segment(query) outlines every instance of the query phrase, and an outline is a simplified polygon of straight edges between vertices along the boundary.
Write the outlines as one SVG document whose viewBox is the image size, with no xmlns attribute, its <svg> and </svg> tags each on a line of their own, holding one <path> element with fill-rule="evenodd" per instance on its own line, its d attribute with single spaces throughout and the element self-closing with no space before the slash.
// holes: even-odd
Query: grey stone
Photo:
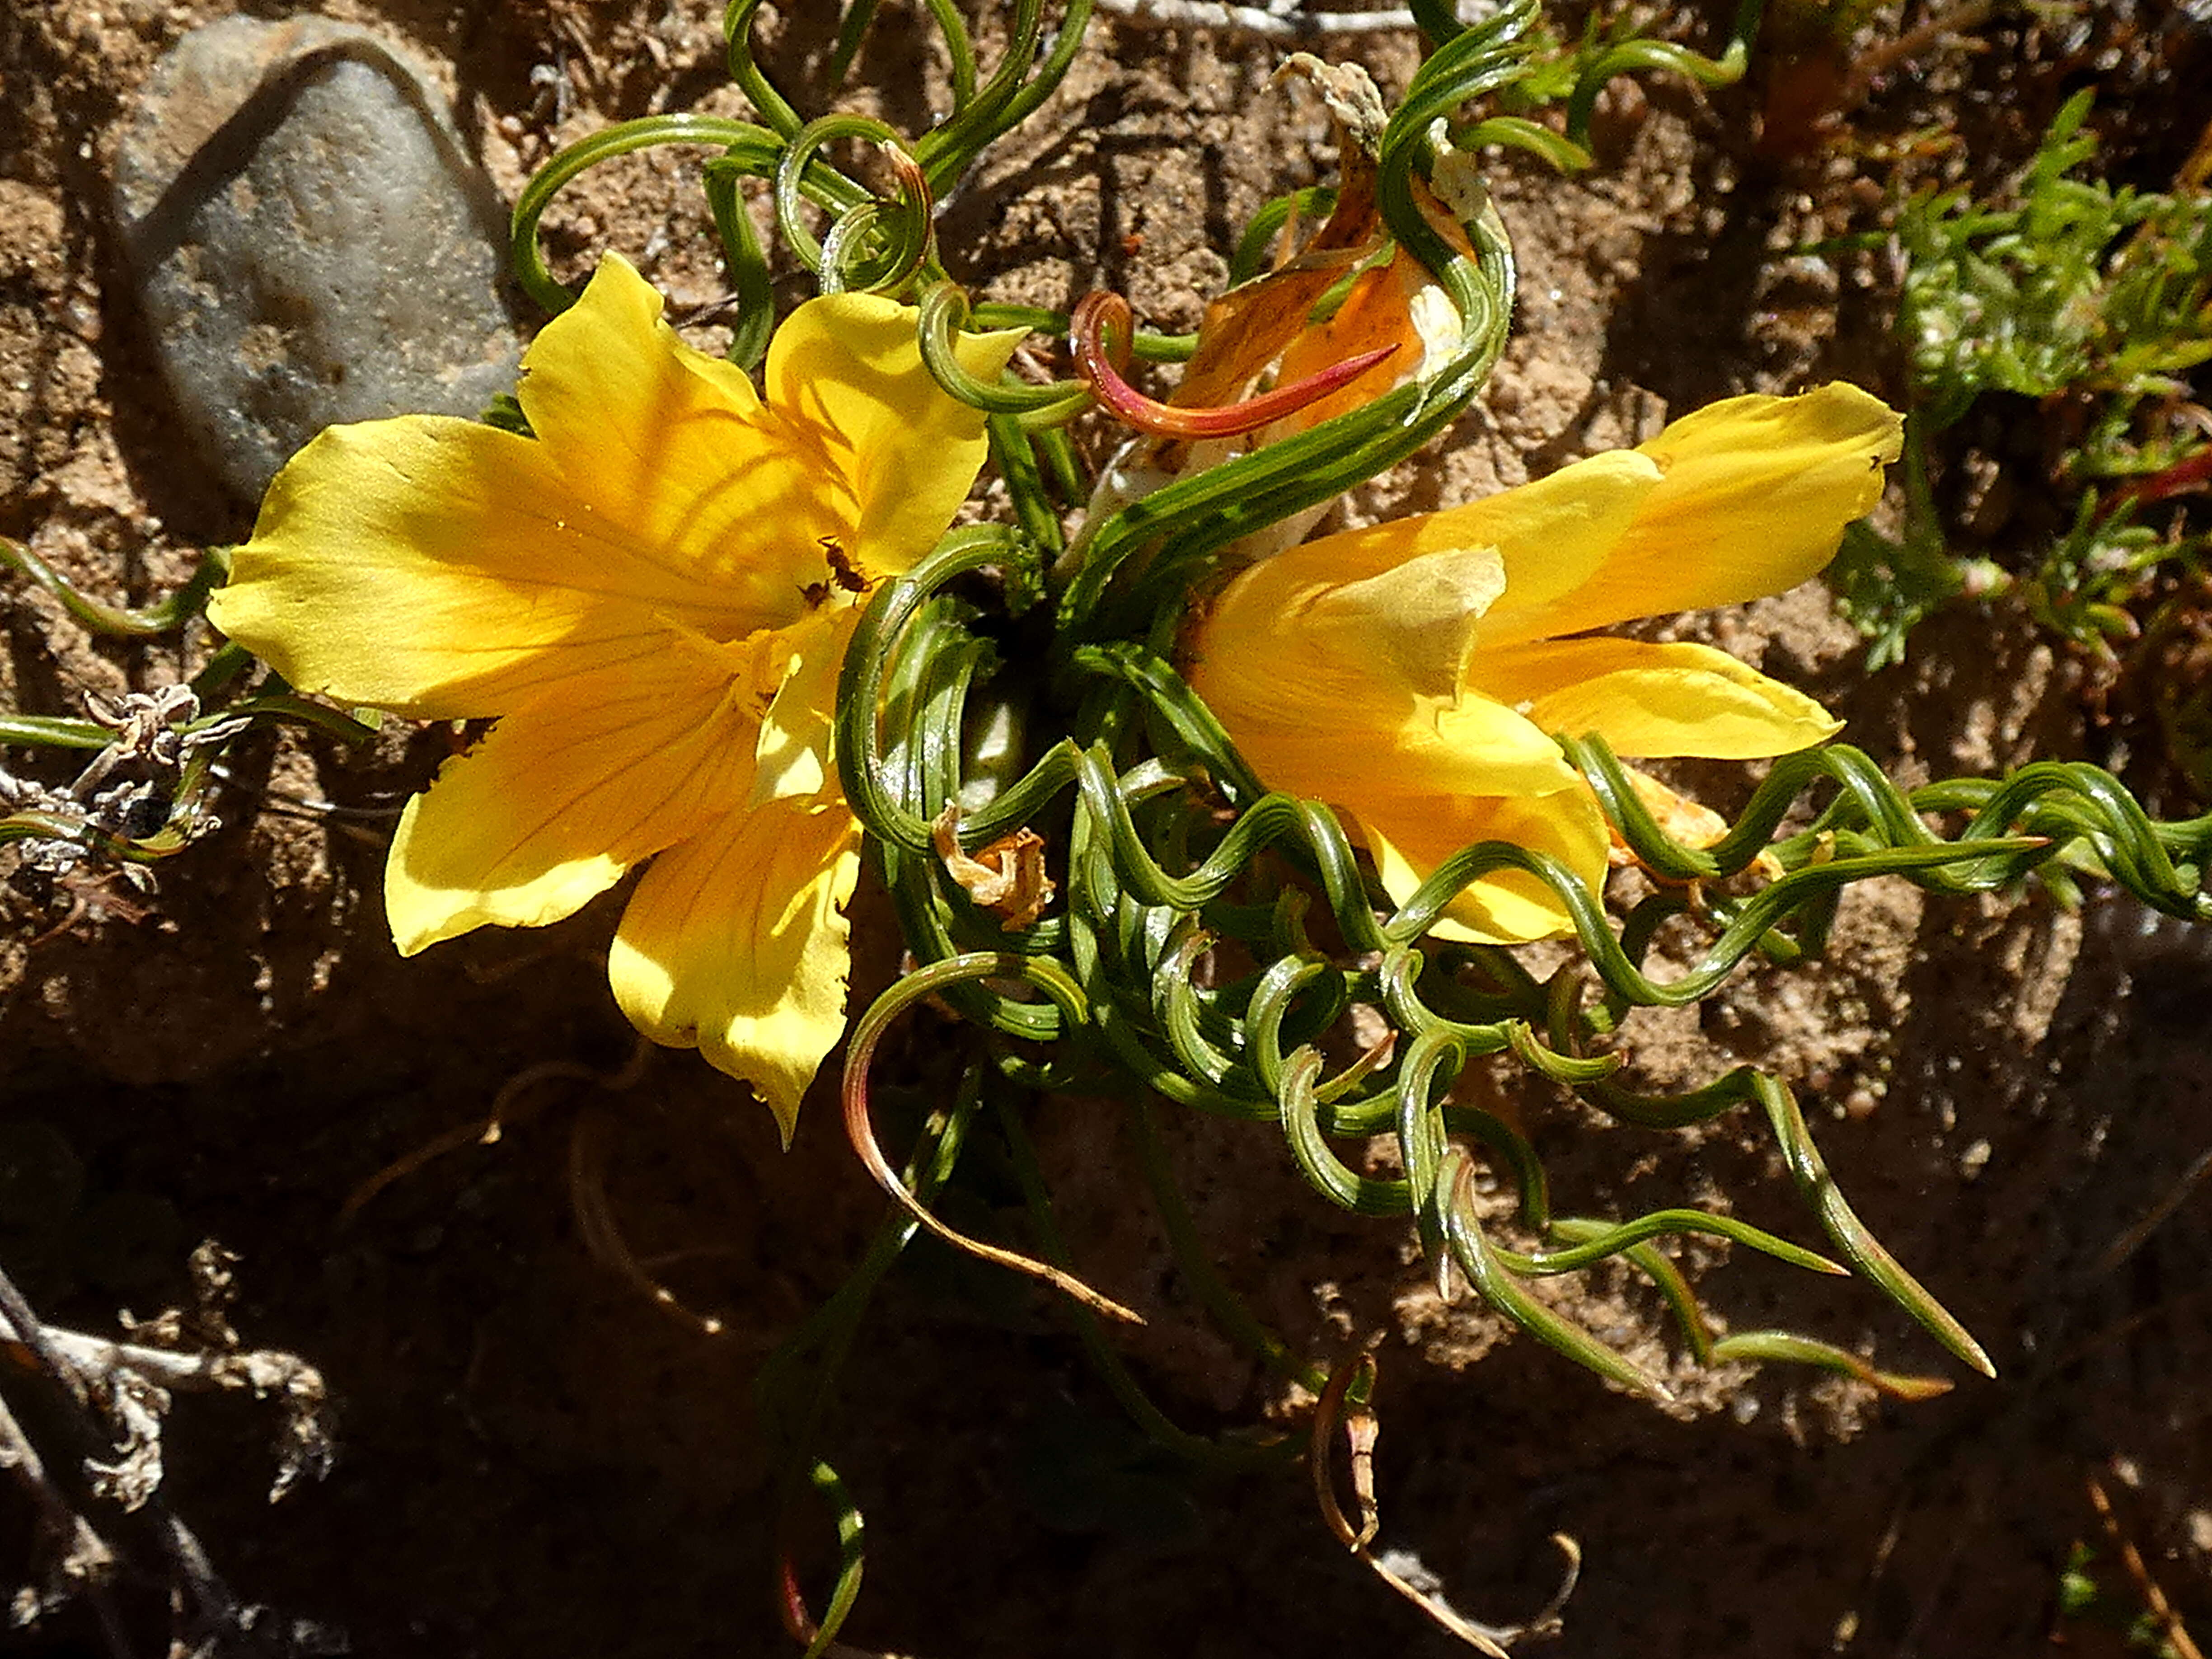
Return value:
<svg viewBox="0 0 2212 1659">
<path fill-rule="evenodd" d="M 234 16 L 191 31 L 161 60 L 118 145 L 114 190 L 120 233 L 173 392 L 228 483 L 244 498 L 258 498 L 283 460 L 325 425 L 416 410 L 472 416 L 514 381 L 519 346 L 504 278 L 504 217 L 489 181 L 460 143 L 431 83 L 414 64 L 374 33 L 310 16 L 273 24 Z"/>
</svg>

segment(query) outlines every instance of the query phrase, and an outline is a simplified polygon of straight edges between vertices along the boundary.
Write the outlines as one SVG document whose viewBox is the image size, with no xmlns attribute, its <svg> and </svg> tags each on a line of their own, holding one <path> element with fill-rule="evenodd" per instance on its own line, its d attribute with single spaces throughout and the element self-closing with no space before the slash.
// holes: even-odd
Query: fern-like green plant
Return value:
<svg viewBox="0 0 2212 1659">
<path fill-rule="evenodd" d="M 1870 640 L 1870 667 L 1901 659 L 1912 627 L 1954 598 L 2015 591 L 2046 627 L 2088 647 L 2137 631 L 2132 606 L 2158 568 L 2201 568 L 2208 533 L 2173 518 L 2162 530 L 2142 521 L 2137 508 L 2200 482 L 2212 451 L 2195 409 L 2191 373 L 2212 358 L 2212 198 L 2201 191 L 2154 193 L 2081 176 L 2096 157 L 2097 138 L 2086 127 L 2093 95 L 2086 90 L 2063 106 L 2011 191 L 2015 205 L 1990 206 L 1963 187 L 1917 197 L 1899 212 L 1893 233 L 1906 262 L 1895 329 L 1911 374 L 1904 522 L 1894 538 L 1857 526 L 1833 570 L 1846 611 Z M 2073 438 L 2057 455 L 2053 480 L 2075 494 L 2066 531 L 2050 545 L 2003 566 L 1952 551 L 1930 482 L 1941 436 L 1991 392 L 2066 402 Z"/>
</svg>

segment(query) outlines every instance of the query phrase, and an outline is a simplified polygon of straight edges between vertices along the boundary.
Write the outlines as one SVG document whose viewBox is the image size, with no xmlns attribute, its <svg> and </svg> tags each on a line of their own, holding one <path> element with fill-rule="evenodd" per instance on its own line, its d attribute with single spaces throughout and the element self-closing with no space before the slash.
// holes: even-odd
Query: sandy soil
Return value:
<svg viewBox="0 0 2212 1659">
<path fill-rule="evenodd" d="M 183 1401 L 168 1434 L 169 1493 L 238 1592 L 362 1655 L 773 1652 L 773 1479 L 746 1391 L 759 1360 L 841 1280 L 882 1211 L 823 1109 L 781 1153 L 766 1114 L 690 1055 L 657 1054 L 617 1087 L 632 1040 L 605 993 L 605 906 L 539 935 L 475 935 L 402 964 L 381 927 L 379 820 L 297 805 L 380 806 L 428 778 L 436 744 L 395 730 L 368 757 L 287 738 L 242 749 L 218 833 L 166 868 L 152 902 L 81 909 L 24 880 L 0 890 L 0 1164 L 75 1170 L 0 1225 L 0 1258 L 48 1318 L 93 1330 L 182 1299 L 188 1250 L 210 1237 L 240 1255 L 240 1331 L 313 1360 L 338 1398 L 341 1459 L 330 1478 L 267 1505 L 274 1413 L 240 1401 Z M 1306 1191 L 1273 1137 L 1215 1121 L 1171 1125 L 1174 1154 L 1219 1267 L 1297 1348 L 1323 1352 L 1380 1334 L 1385 1540 L 1418 1553 L 1460 1606 L 1500 1620 L 1533 1613 L 1555 1579 L 1550 1533 L 1577 1538 L 1587 1565 L 1557 1650 L 1578 1656 L 2026 1654 L 2050 1638 L 2069 1546 L 2105 1538 L 2084 1489 L 2091 1474 L 2184 1615 L 2212 1616 L 2205 1279 L 2212 1212 L 2182 1182 L 2212 1137 L 2212 951 L 2118 902 L 2066 916 L 2041 895 L 1961 906 L 1881 884 L 1853 894 L 1824 968 L 1754 973 L 1698 1013 L 1638 1018 L 1636 1061 L 1662 1082 L 1753 1059 L 1802 1085 L 1832 1166 L 1874 1228 L 1991 1347 L 2002 1376 L 1916 1406 L 1778 1370 L 1702 1378 L 1670 1358 L 1656 1308 L 1626 1279 L 1594 1276 L 1574 1310 L 1681 1384 L 1671 1413 L 1612 1392 L 1484 1313 L 1437 1303 L 1401 1233 L 1340 1214 Z M 1152 1449 L 1127 1425 L 1050 1306 L 980 1269 L 918 1249 L 871 1321 L 829 1449 L 869 1514 L 871 1559 L 853 1641 L 925 1654 L 1456 1652 L 1333 1546 L 1299 1474 L 1220 1476 Z M 1868 222 L 1872 151 L 1931 122 L 1968 131 L 1981 177 L 2014 166 L 2063 92 L 2101 74 L 2118 89 L 2114 164 L 2170 177 L 2182 94 L 2138 63 L 2163 14 L 2146 4 L 2108 63 L 2002 8 L 1972 47 L 1938 42 L 1855 116 L 1847 143 L 1778 161 L 1753 147 L 1761 84 L 1701 100 L 1655 78 L 1604 112 L 1602 167 L 1582 181 L 1509 165 L 1496 185 L 1524 270 L 1519 333 L 1482 410 L 1347 510 L 1376 517 L 1520 481 L 1720 393 L 1844 375 L 1895 392 L 1878 258 L 1823 283 L 1785 256 L 1808 236 Z M 0 527 L 99 593 L 158 596 L 252 517 L 212 484 L 169 415 L 112 237 L 106 176 L 115 125 L 161 51 L 222 0 L 32 0 L 0 21 Z M 1206 33 L 1102 25 L 1070 84 L 946 210 L 948 254 L 992 295 L 1060 306 L 1087 286 L 1120 288 L 1155 325 L 1189 326 L 1250 210 L 1330 165 L 1321 112 L 1268 84 L 1275 49 Z M 737 110 L 708 0 L 350 0 L 329 10 L 385 29 L 447 72 L 462 127 L 509 193 L 554 144 L 649 109 Z M 1694 627 L 1850 715 L 1852 738 L 1914 778 L 2094 750 L 2075 665 L 2002 611 L 1965 609 L 1929 626 L 1907 667 L 1871 678 L 1823 593 L 1810 589 Z M 1208 1329 L 1175 1278 L 1107 1107 L 1066 1101 L 1036 1125 L 1085 1270 L 1153 1315 L 1127 1352 L 1173 1416 L 1212 1431 L 1282 1410 L 1262 1370 Z M 1701 1201 L 1808 1237 L 1765 1135 L 1735 1118 L 1680 1136 L 1631 1132 L 1528 1090 L 1522 1104 L 1558 1188 L 1585 1214 Z M 556 210 L 549 244 L 568 272 L 619 246 L 688 310 L 721 296 L 689 155 L 660 151 L 597 174 Z M 7 583 L 0 706 L 72 713 L 81 690 L 160 685 L 191 671 L 207 641 L 94 642 L 42 594 Z M 1948 1364 L 1872 1292 L 1704 1254 L 1702 1291 L 1734 1327 L 1790 1322 L 1917 1370 Z M 856 72 L 860 102 L 915 127 L 933 91 L 900 70 L 919 24 L 893 0 Z M 787 7 L 763 52 L 803 106 L 823 106 L 828 9 Z M 347 1210 L 377 1171 L 482 1119 L 504 1085 L 551 1061 L 498 1145 L 459 1146 Z M 592 1249 L 607 1218 L 715 1335 L 655 1305 Z M 0 1577 L 29 1571 L 29 1522 L 12 1486 L 0 1491 Z M 1417 62 L 1407 37 L 1378 34 L 1350 49 L 1391 88 Z M 0 1648 L 85 1652 L 88 1626 L 64 1611 Z M 887 918 L 862 901 L 879 984 L 894 961 Z M 2118 1653 L 2117 1633 L 2074 1620 L 2070 1646 Z M 131 1602 L 153 1652 L 159 1598 Z M 927 1086 L 927 1032 L 902 1061 Z"/>
</svg>

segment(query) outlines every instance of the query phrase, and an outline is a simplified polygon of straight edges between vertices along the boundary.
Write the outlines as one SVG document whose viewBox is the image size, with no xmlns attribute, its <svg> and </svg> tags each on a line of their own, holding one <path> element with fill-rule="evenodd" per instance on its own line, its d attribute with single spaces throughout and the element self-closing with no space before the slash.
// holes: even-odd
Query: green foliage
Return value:
<svg viewBox="0 0 2212 1659">
<path fill-rule="evenodd" d="M 1847 45 L 1857 30 L 1871 21 L 1883 0 L 1777 0 L 1768 13 L 1765 36 L 1770 44 L 1778 40 L 1801 51 L 1810 42 L 1826 42 L 1840 47 Z"/>
<path fill-rule="evenodd" d="M 2153 1659 L 2181 1659 L 2178 1649 L 2166 1637 L 2157 1619 L 2139 1600 L 2106 1584 L 2097 1575 L 2104 1565 L 2098 1551 L 2078 1540 L 2072 1545 L 2058 1577 L 2057 1598 L 2059 1618 L 2064 1623 L 2082 1622 L 2118 1632 L 2129 1649 L 2151 1656 Z"/>
<path fill-rule="evenodd" d="M 481 422 L 517 435 L 532 438 L 536 435 L 519 400 L 513 393 L 501 392 L 495 394 L 478 416 Z"/>
<path fill-rule="evenodd" d="M 2130 401 L 2185 392 L 2179 376 L 2212 355 L 2212 201 L 2136 191 L 2072 176 L 2095 155 L 2095 137 L 2081 131 L 2093 97 L 2085 90 L 2061 109 L 2021 182 L 2021 206 L 1995 211 L 1976 204 L 1963 188 L 1918 198 L 1900 215 L 1895 231 L 1908 263 L 1897 331 L 1911 353 L 1917 410 L 1933 430 L 1952 426 L 1982 394 L 1996 390 L 2042 398 L 2069 390 Z M 2118 437 L 2129 425 L 2106 410 L 2099 423 Z"/>
<path fill-rule="evenodd" d="M 2069 1549 L 2068 1559 L 2060 1575 L 2058 1589 L 2058 1608 L 2063 1618 L 2077 1618 L 2086 1614 L 2097 1604 L 2102 1591 L 2090 1570 L 2095 1560 L 2094 1552 L 2078 1541 Z"/>
<path fill-rule="evenodd" d="M 1734 85 L 1746 72 L 1751 40 L 1758 33 L 1765 0 L 1739 0 L 1727 45 L 1719 58 L 1710 58 L 1679 44 L 1650 37 L 1643 32 L 1654 18 L 1626 9 L 1604 22 L 1593 12 L 1577 40 L 1571 41 L 1540 18 L 1527 31 L 1530 53 L 1516 82 L 1500 90 L 1499 111 L 1459 137 L 1462 147 L 1496 142 L 1543 155 L 1562 171 L 1576 171 L 1591 165 L 1589 128 L 1597 95 L 1617 75 L 1653 71 L 1679 75 L 1708 89 Z M 1555 105 L 1565 105 L 1565 137 L 1528 118 Z"/>
<path fill-rule="evenodd" d="M 1846 611 L 1871 641 L 1870 667 L 1901 659 L 1912 627 L 1954 598 L 2014 592 L 2051 630 L 2090 648 L 2139 631 L 2132 608 L 2159 568 L 2201 568 L 2208 535 L 2175 521 L 2165 535 L 2137 518 L 2137 501 L 2156 501 L 2205 464 L 2206 435 L 2185 418 L 2193 404 L 2189 373 L 2212 358 L 2212 197 L 2145 192 L 2079 175 L 2095 158 L 2096 137 L 2084 129 L 2093 100 L 2086 90 L 2063 107 L 2014 188 L 2018 205 L 1992 208 L 1961 188 L 1917 198 L 1900 212 L 1893 234 L 1906 262 L 1897 329 L 1912 374 L 1905 520 L 1895 539 L 1856 526 L 1833 571 Z M 2048 545 L 2006 568 L 1952 552 L 1930 479 L 1933 444 L 1992 392 L 2043 399 L 2061 441 L 2052 459 L 2052 479 L 2075 494 L 2067 529 Z"/>
<path fill-rule="evenodd" d="M 1903 659 L 1911 629 L 1940 608 L 1969 592 L 1990 592 L 2009 584 L 2009 575 L 1986 562 L 1960 559 L 1948 550 L 1929 479 L 1926 458 L 1917 422 L 1909 422 L 1901 476 L 1906 505 L 1900 534 L 1893 541 L 1863 520 L 1850 526 L 1827 576 L 1846 613 L 1870 641 L 1867 665 L 1874 671 Z"/>
</svg>

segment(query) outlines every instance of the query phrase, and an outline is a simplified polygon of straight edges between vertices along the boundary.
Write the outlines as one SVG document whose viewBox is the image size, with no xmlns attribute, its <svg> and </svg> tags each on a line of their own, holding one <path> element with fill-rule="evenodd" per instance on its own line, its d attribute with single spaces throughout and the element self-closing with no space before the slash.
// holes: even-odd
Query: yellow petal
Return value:
<svg viewBox="0 0 2212 1659">
<path fill-rule="evenodd" d="M 704 629 L 720 637 L 794 621 L 803 607 L 802 590 L 824 575 L 823 540 L 842 541 L 858 529 L 850 460 L 832 453 L 836 436 L 764 407 L 742 371 L 685 345 L 662 319 L 663 297 L 617 255 L 606 256 L 576 305 L 547 325 L 526 356 L 519 399 L 544 449 L 586 513 L 583 527 L 630 562 L 657 568 L 659 585 L 712 583 L 729 623 Z M 618 590 L 641 598 L 637 572 L 625 570 Z"/>
<path fill-rule="evenodd" d="M 939 392 L 921 366 L 909 311 L 859 298 L 799 312 L 777 337 L 781 408 L 766 407 L 735 368 L 690 349 L 660 319 L 661 297 L 617 257 L 609 257 L 574 307 L 549 325 L 526 355 L 520 400 L 539 436 L 534 441 L 466 422 L 423 416 L 332 429 L 313 441 L 280 475 L 210 616 L 302 688 L 422 717 L 470 717 L 507 712 L 546 684 L 635 655 L 671 623 L 721 641 L 793 624 L 835 587 L 830 551 L 881 570 L 902 568 L 942 534 L 983 455 L 980 416 Z M 963 362 L 994 374 L 1018 337 L 1002 333 L 964 341 Z"/>
<path fill-rule="evenodd" d="M 1731 604 L 1787 590 L 1814 574 L 1834 556 L 1845 526 L 1872 509 L 1883 491 L 1883 468 L 1901 453 L 1902 417 L 1854 386 L 1838 383 L 1794 398 L 1741 397 L 1711 405 L 1673 423 L 1638 452 L 1659 467 L 1663 479 L 1642 503 L 1615 552 L 1534 617 L 1503 632 L 1484 631 L 1486 642 L 1504 643 L 1604 627 L 1638 617 Z M 1501 543 L 1508 562 L 1508 605 L 1528 562 L 1547 558 L 1543 547 Z"/>
<path fill-rule="evenodd" d="M 1284 672 L 1272 684 L 1240 683 L 1232 688 L 1199 673 L 1193 681 L 1252 769 L 1268 787 L 1306 798 L 1348 806 L 1445 794 L 1545 794 L 1573 786 L 1577 778 L 1548 735 L 1517 712 L 1487 698 L 1470 696 L 1452 702 L 1415 696 L 1332 698 L 1310 686 L 1300 672 Z"/>
<path fill-rule="evenodd" d="M 1190 677 L 1218 711 L 1228 706 L 1264 713 L 1286 695 L 1314 705 L 1451 694 L 1479 620 L 1498 599 L 1504 581 L 1500 560 L 1492 547 L 1443 543 L 1424 546 L 1416 519 L 1298 546 L 1245 570 L 1209 605 L 1190 642 Z"/>
<path fill-rule="evenodd" d="M 1624 768 L 1633 793 L 1662 833 L 1687 847 L 1701 849 L 1711 848 L 1725 838 L 1730 828 L 1728 821 L 1712 809 L 1677 792 L 1649 774 L 1632 768 Z M 1633 857 L 1616 832 L 1613 860 L 1617 866 L 1633 861 Z"/>
<path fill-rule="evenodd" d="M 1537 799 L 1443 796 L 1360 810 L 1354 819 L 1357 833 L 1374 857 L 1383 888 L 1401 904 L 1451 855 L 1475 843 L 1498 840 L 1557 857 L 1595 893 L 1601 891 L 1607 867 L 1608 836 L 1593 796 L 1581 785 Z M 1438 917 L 1430 930 L 1437 937 L 1478 944 L 1510 945 L 1565 935 L 1573 930 L 1569 913 L 1547 884 L 1523 872 L 1505 869 L 1476 878 Z"/>
<path fill-rule="evenodd" d="M 814 796 L 835 786 L 833 741 L 836 690 L 847 647 L 860 619 L 858 606 L 848 605 L 821 613 L 785 634 L 792 647 L 788 665 L 763 720 L 756 745 L 756 764 L 750 804 L 757 805 L 774 799 Z"/>
<path fill-rule="evenodd" d="M 669 634 L 658 650 L 628 665 L 622 674 L 564 683 L 499 721 L 471 752 L 447 763 L 428 792 L 408 804 L 386 864 L 386 908 L 396 943 L 404 955 L 483 925 L 540 926 L 562 919 L 617 880 L 629 866 L 690 836 L 743 802 L 750 787 L 760 694 L 732 664 L 739 651 Z"/>
<path fill-rule="evenodd" d="M 699 352 L 682 341 L 663 319 L 665 299 L 620 253 L 607 253 L 575 306 L 545 325 L 529 349 L 520 399 L 538 438 L 558 447 L 587 448 L 606 441 L 610 428 L 645 434 L 672 410 L 703 419 L 748 420 L 758 416 L 762 402 L 745 374 L 729 362 Z"/>
<path fill-rule="evenodd" d="M 1397 562 L 1366 559 L 1375 538 L 1331 538 L 1340 553 L 1327 562 L 1348 579 L 1331 582 L 1301 548 L 1255 568 L 1231 586 L 1200 628 L 1188 675 L 1254 769 L 1268 786 L 1311 799 L 1360 807 L 1376 799 L 1463 793 L 1474 795 L 1543 794 L 1576 782 L 1548 735 L 1493 699 L 1458 695 L 1458 668 L 1479 620 L 1499 592 L 1498 559 L 1489 548 L 1445 548 Z"/>
<path fill-rule="evenodd" d="M 1504 592 L 1505 581 L 1503 562 L 1494 548 L 1484 546 L 1421 554 L 1375 574 L 1320 591 L 1291 618 L 1312 649 L 1358 663 L 1364 672 L 1431 696 L 1450 696 L 1460 684 L 1462 666 L 1475 637 L 1477 624 Z"/>
<path fill-rule="evenodd" d="M 210 600 L 209 616 L 228 635 L 261 655 L 300 689 L 428 719 L 478 717 L 512 706 L 548 679 L 624 660 L 650 649 L 665 630 L 646 605 L 633 602 L 620 554 L 587 542 L 578 528 L 586 514 L 534 442 L 467 422 L 423 416 L 329 428 L 309 443 L 271 483 L 254 538 L 235 552 L 230 580 Z M 693 607 L 648 590 L 641 596 L 710 621 L 720 600 Z"/>
<path fill-rule="evenodd" d="M 536 441 L 449 417 L 415 416 L 330 428 L 281 471 L 210 617 L 303 689 L 427 718 L 480 717 L 515 708 L 548 684 L 600 670 L 655 647 L 671 623 L 725 640 L 799 620 L 828 573 L 822 541 L 853 535 L 849 495 L 811 437 L 770 417 L 740 374 L 684 346 L 658 319 L 660 297 L 617 258 L 609 258 L 576 306 L 550 324 L 526 356 L 521 400 L 542 431 Z"/>
<path fill-rule="evenodd" d="M 1567 764 L 1548 732 L 1509 706 L 1480 695 L 1468 694 L 1435 711 L 1431 734 L 1417 728 L 1396 746 L 1392 765 L 1403 779 L 1394 786 L 1387 778 L 1374 780 L 1364 793 L 1340 797 L 1352 801 L 1432 793 L 1540 797 L 1577 786 L 1579 775 Z"/>
<path fill-rule="evenodd" d="M 766 367 L 770 404 L 816 436 L 853 489 L 855 541 L 843 550 L 871 576 L 904 572 L 942 536 L 968 492 L 986 453 L 983 414 L 942 392 L 921 362 L 913 309 L 873 295 L 836 295 L 811 300 L 795 311 L 773 337 Z M 998 376 L 1026 331 L 1012 330 L 956 337 L 956 355 L 968 373 L 987 380 Z"/>
<path fill-rule="evenodd" d="M 1541 480 L 1449 509 L 1325 537 L 1282 553 L 1243 574 L 1224 591 L 1200 633 L 1200 650 L 1225 629 L 1255 629 L 1318 590 L 1366 580 L 1427 558 L 1481 550 L 1502 562 L 1503 590 L 1483 608 L 1476 644 L 1548 636 L 1553 608 L 1604 568 L 1632 531 L 1638 508 L 1662 482 L 1656 465 L 1633 451 L 1622 450 L 1578 461 Z"/>
<path fill-rule="evenodd" d="M 655 1042 L 698 1048 L 711 1065 L 750 1084 L 775 1114 L 787 1145 L 807 1084 L 844 1030 L 849 927 L 842 911 L 858 878 L 860 827 L 844 805 L 784 799 L 726 818 L 653 861 L 632 897 L 610 955 L 610 978 L 617 1000 L 631 1022 Z"/>
<path fill-rule="evenodd" d="M 1597 732 L 1622 757 L 1741 759 L 1785 754 L 1826 740 L 1843 726 L 1811 698 L 1759 672 L 1723 652 L 1695 644 L 1658 644 L 1605 638 L 1544 642 L 1478 654 L 1471 672 L 1484 692 L 1504 702 L 1527 705 L 1529 720 L 1545 732 L 1574 737 Z"/>
</svg>

